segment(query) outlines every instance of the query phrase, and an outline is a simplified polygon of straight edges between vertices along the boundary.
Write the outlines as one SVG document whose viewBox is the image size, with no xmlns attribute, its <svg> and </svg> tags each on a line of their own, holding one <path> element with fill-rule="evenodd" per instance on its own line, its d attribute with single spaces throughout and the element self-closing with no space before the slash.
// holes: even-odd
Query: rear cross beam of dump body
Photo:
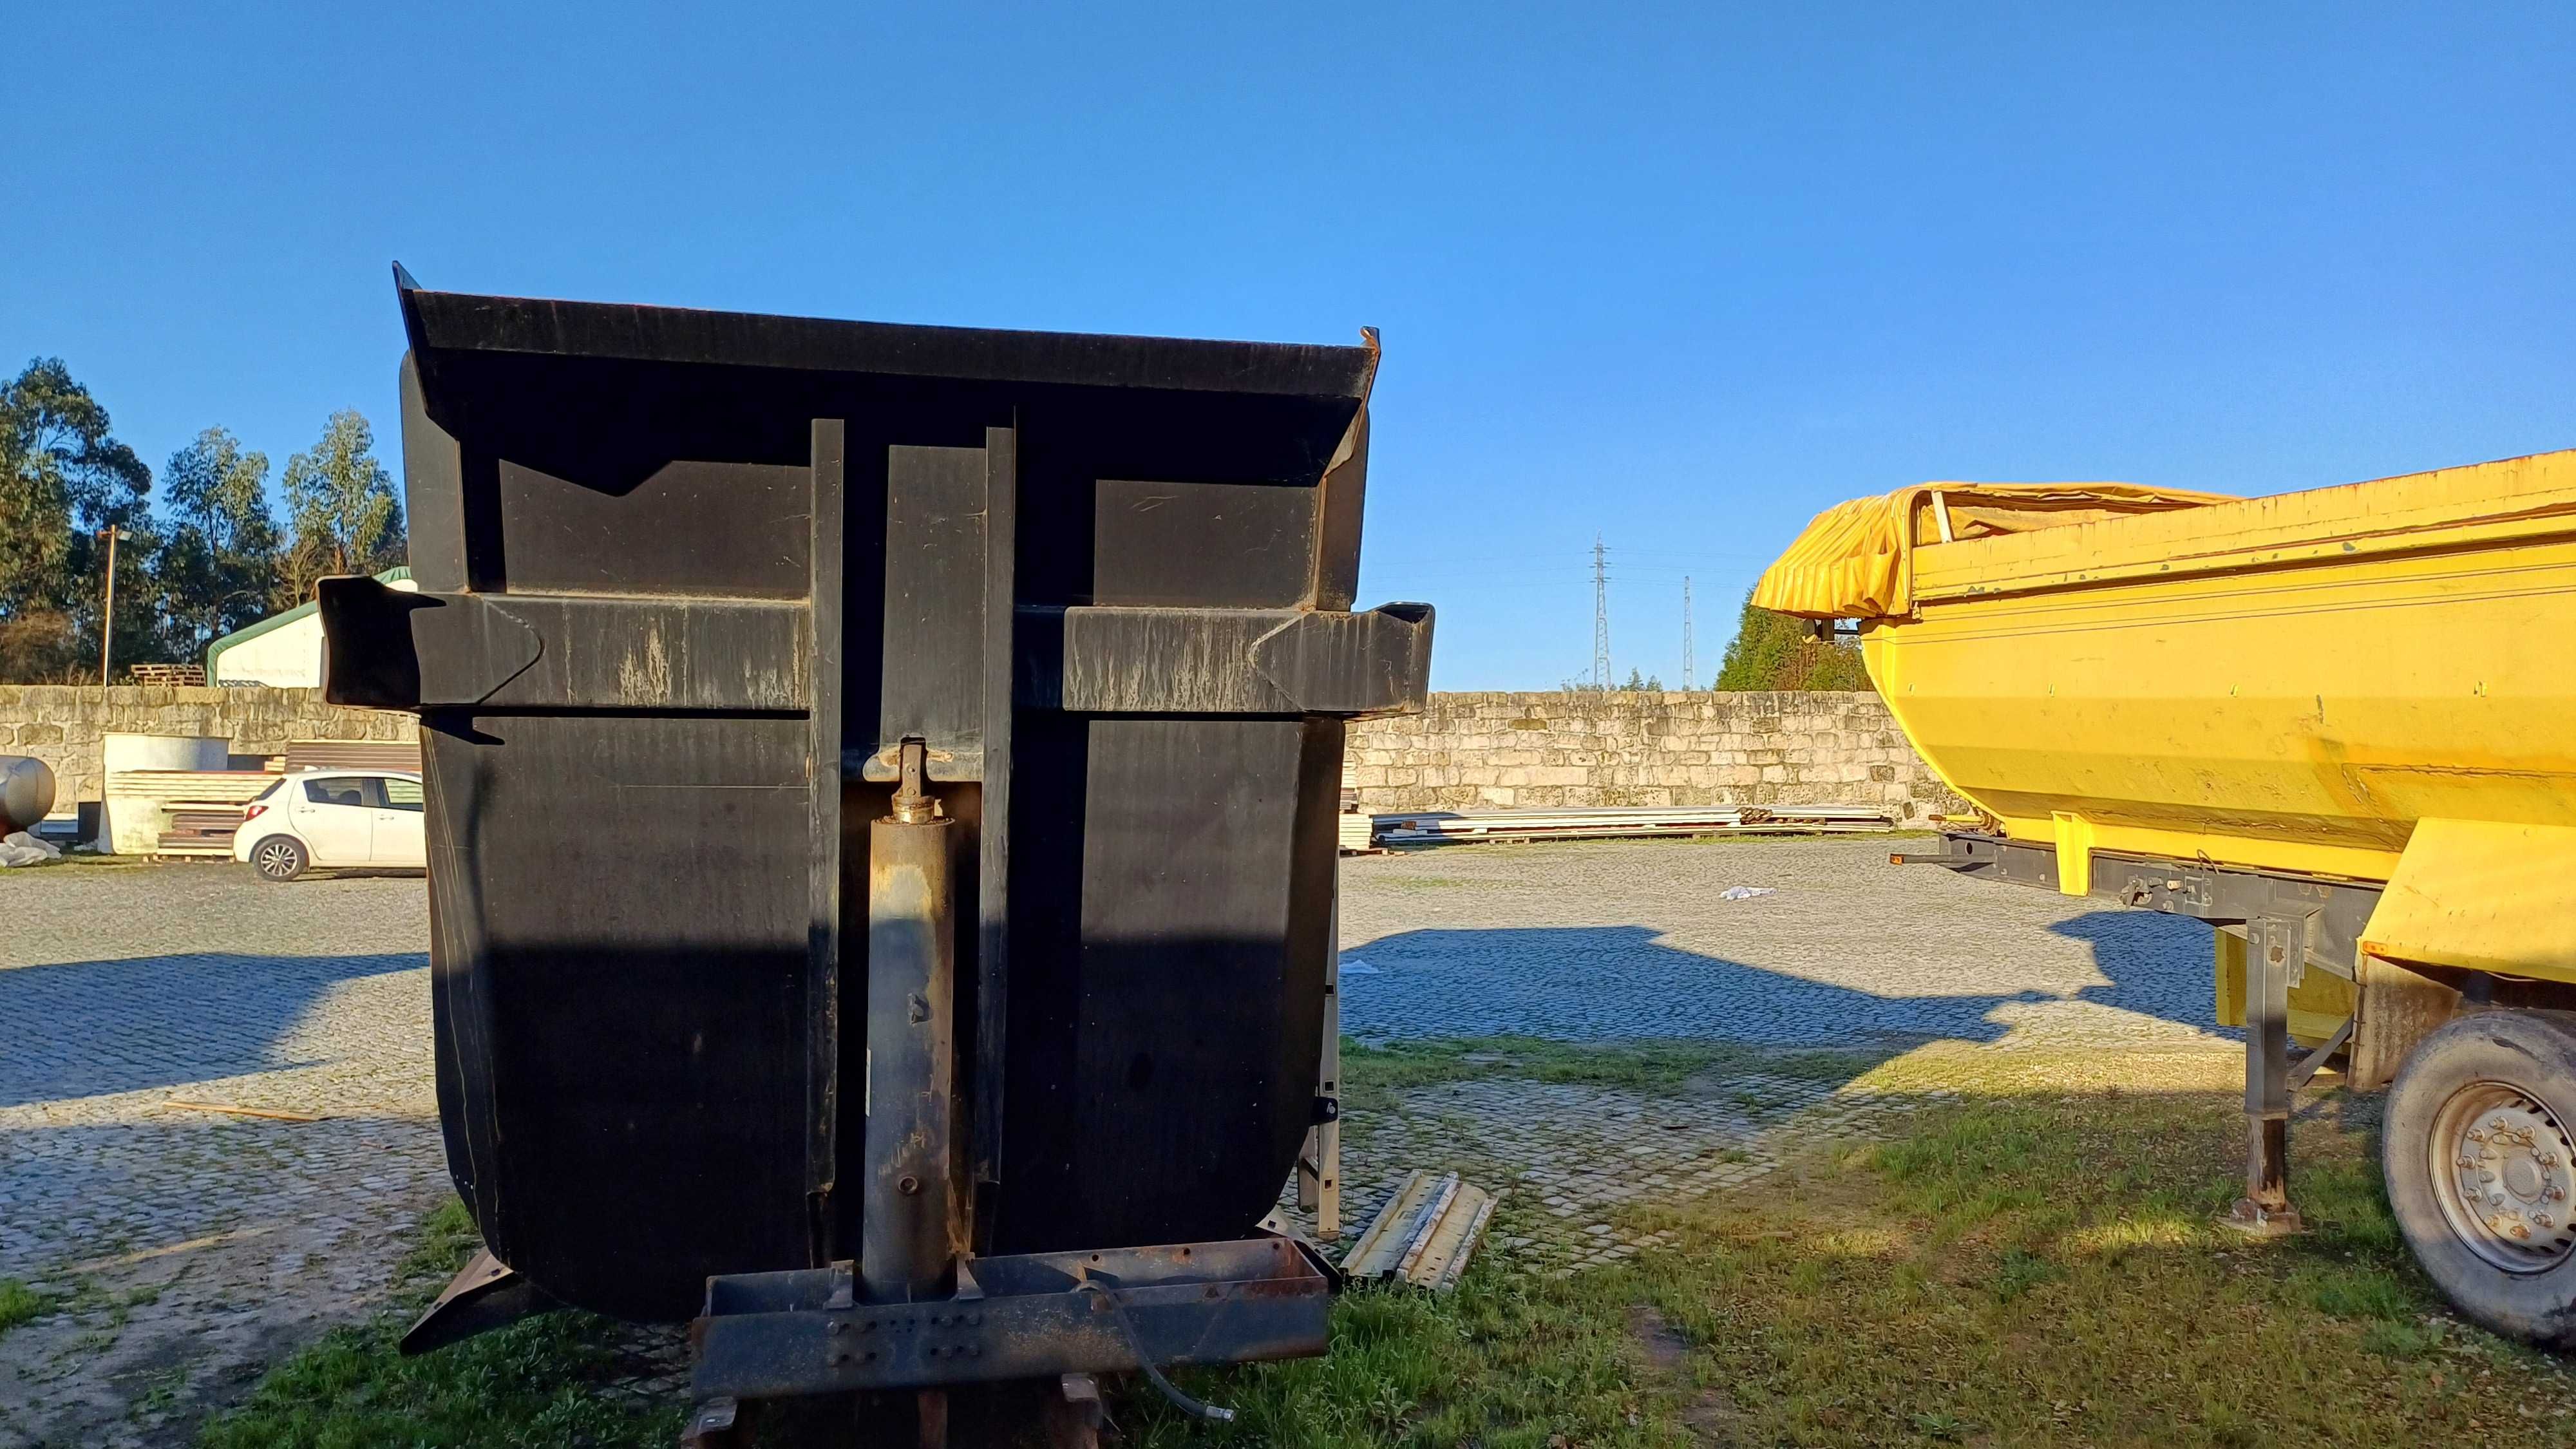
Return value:
<svg viewBox="0 0 2576 1449">
<path fill-rule="evenodd" d="M 1280 1240 L 1253 1236 L 1315 1119 L 1332 936 L 1336 803 L 1346 720 L 1422 708 L 1434 619 L 1421 604 L 1353 613 L 1375 350 L 908 327 L 428 293 L 405 280 L 404 455 L 417 594 L 354 578 L 322 584 L 330 698 L 421 715 L 427 784 L 439 1092 L 452 1172 L 512 1296 L 697 1324 L 708 1434 L 767 1396 L 914 1389 L 1322 1351 L 1324 1271 Z M 945 1433 L 945 1398 L 905 1410 Z M 497 1289 L 459 1292 L 490 1319 Z"/>
</svg>

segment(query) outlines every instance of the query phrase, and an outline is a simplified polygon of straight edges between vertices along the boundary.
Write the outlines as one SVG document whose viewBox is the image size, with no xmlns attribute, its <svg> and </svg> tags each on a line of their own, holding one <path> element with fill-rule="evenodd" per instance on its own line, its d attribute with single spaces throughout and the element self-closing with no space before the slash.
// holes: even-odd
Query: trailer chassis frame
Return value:
<svg viewBox="0 0 2576 1449">
<path fill-rule="evenodd" d="M 2382 891 L 2376 884 L 2218 866 L 2214 863 L 2095 850 L 2082 874 L 2084 898 L 2109 899 L 2126 907 L 2194 917 L 2222 930 L 2241 929 L 2248 942 L 2245 990 L 2245 1112 L 2247 1131 L 2245 1193 L 2221 1222 L 2253 1235 L 2280 1235 L 2300 1231 L 2302 1220 L 2288 1197 L 2287 1125 L 2296 1092 L 2337 1052 L 2351 1045 L 2362 1022 L 2362 994 L 2356 988 L 2353 1011 L 2319 1047 L 2301 1054 L 2287 1035 L 2288 995 L 2312 966 L 2359 985 L 2360 938 Z M 1958 874 L 2067 893 L 2056 848 L 1981 832 L 1948 832 L 1939 852 L 1893 854 L 1892 863 L 1942 865 Z"/>
</svg>

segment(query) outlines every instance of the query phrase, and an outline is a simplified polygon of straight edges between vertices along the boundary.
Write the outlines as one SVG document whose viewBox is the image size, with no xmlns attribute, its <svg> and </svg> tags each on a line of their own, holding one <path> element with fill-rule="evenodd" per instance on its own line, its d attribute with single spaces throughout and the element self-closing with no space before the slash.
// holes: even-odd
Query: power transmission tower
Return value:
<svg viewBox="0 0 2576 1449">
<path fill-rule="evenodd" d="M 1686 574 L 1683 580 L 1682 611 L 1682 688 L 1685 693 L 1694 691 L 1693 634 L 1691 598 L 1691 579 Z"/>
<path fill-rule="evenodd" d="M 1592 674 L 1595 689 L 1606 691 L 1613 686 L 1610 670 L 1609 625 L 1607 602 L 1606 551 L 1597 533 L 1594 553 L 1595 615 Z"/>
</svg>

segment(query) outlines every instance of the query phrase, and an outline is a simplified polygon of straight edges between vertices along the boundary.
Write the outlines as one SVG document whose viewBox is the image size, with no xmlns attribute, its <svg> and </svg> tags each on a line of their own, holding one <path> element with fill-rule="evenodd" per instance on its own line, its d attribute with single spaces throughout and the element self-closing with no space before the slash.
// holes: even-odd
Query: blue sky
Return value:
<svg viewBox="0 0 2576 1449">
<path fill-rule="evenodd" d="M 60 354 L 155 467 L 203 425 L 226 424 L 280 464 L 343 405 L 375 418 L 389 459 L 400 336 L 386 264 L 399 257 L 431 287 L 906 321 L 1318 341 L 1384 329 L 1363 595 L 1440 604 L 1438 688 L 1549 687 L 1589 665 L 1592 538 L 1611 547 L 1614 663 L 1678 680 L 1680 579 L 1694 577 L 1704 685 L 1753 574 L 1821 506 L 1923 478 L 2115 478 L 2260 494 L 2576 444 L 2576 7 L 2319 5 L 866 6 L 21 7 L 11 18 L 10 143 L 0 158 L 0 363 Z"/>
</svg>

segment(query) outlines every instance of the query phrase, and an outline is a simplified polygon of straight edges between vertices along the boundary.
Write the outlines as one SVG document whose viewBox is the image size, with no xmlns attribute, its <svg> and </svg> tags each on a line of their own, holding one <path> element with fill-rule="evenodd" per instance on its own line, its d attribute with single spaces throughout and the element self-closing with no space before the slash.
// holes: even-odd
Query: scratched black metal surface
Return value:
<svg viewBox="0 0 2576 1449">
<path fill-rule="evenodd" d="M 1343 717 L 1418 701 L 1429 650 L 1427 609 L 1279 631 L 1289 613 L 1347 610 L 1356 573 L 1374 350 L 920 328 L 405 291 L 404 449 L 418 598 L 353 587 L 325 603 L 334 694 L 424 713 L 439 1092 L 452 1172 L 494 1252 L 559 1299 L 635 1318 L 688 1317 L 709 1275 L 803 1268 L 857 1252 L 866 988 L 866 827 L 887 801 L 874 766 L 903 734 L 924 738 L 960 837 L 961 1099 L 971 1103 L 977 1245 L 998 1254 L 1237 1238 L 1265 1212 L 1308 1124 L 1319 1043 Z M 1112 690 L 1066 685 L 1065 610 L 1088 621 L 1072 659 L 1090 681 L 1118 677 L 1120 639 L 1207 641 Z M 1155 610 L 1142 635 L 1090 610 Z M 1259 629 L 1188 611 L 1274 610 Z"/>
</svg>

